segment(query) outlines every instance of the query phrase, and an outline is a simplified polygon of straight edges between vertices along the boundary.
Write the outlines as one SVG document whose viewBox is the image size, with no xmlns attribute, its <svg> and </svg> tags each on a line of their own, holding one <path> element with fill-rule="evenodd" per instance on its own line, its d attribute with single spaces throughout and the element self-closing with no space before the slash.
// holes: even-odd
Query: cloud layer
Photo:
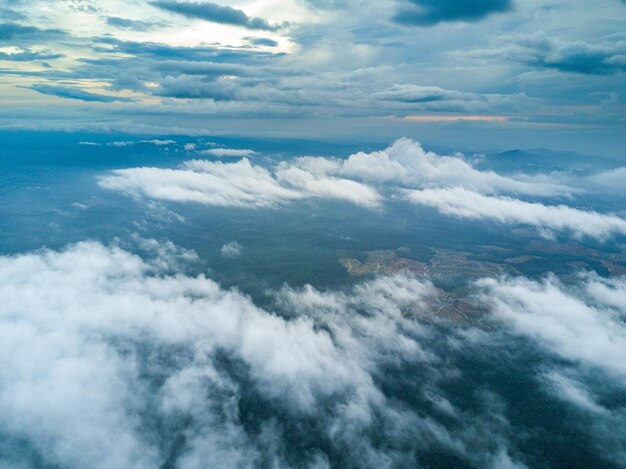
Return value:
<svg viewBox="0 0 626 469">
<path fill-rule="evenodd" d="M 484 219 L 493 220 L 503 223 L 517 223 L 535 226 L 543 230 L 565 231 L 570 232 L 579 237 L 588 236 L 603 239 L 614 234 L 621 235 L 626 235 L 626 220 L 617 216 L 604 214 L 592 211 L 583 211 L 565 205 L 551 206 L 540 203 L 532 203 L 507 197 L 491 197 L 461 188 L 451 188 L 447 189 L 429 189 L 405 192 L 407 199 L 413 203 L 433 207 L 445 214 L 467 219 Z"/>
<path fill-rule="evenodd" d="M 419 322 L 404 313 L 409 306 L 414 314 L 426 308 L 434 290 L 430 283 L 403 276 L 374 279 L 345 292 L 321 292 L 309 287 L 293 289 L 286 286 L 275 295 L 278 314 L 258 307 L 236 290 L 225 290 L 208 278 L 165 273 L 179 260 L 191 257 L 173 246 L 147 241 L 142 248 L 155 251 L 153 259 L 144 260 L 119 248 L 86 241 L 59 252 L 45 250 L 13 257 L 0 257 L 0 353 L 0 430 L 11 450 L 0 462 L 21 467 L 33 457 L 46 464 L 72 468 L 153 468 L 167 461 L 181 468 L 220 467 L 254 467 L 268 462 L 288 468 L 286 441 L 297 449 L 308 440 L 295 466 L 328 467 L 328 456 L 363 467 L 388 467 L 415 464 L 415 449 L 437 445 L 484 466 L 508 457 L 488 417 L 475 421 L 469 414 L 461 432 L 450 433 L 432 418 L 423 418 L 386 396 L 377 383 L 385 366 L 427 366 L 438 359 L 419 343 L 430 335 Z M 424 370 L 422 380 L 433 379 L 442 369 Z M 9 439 L 19 434 L 23 442 Z"/>
<path fill-rule="evenodd" d="M 545 236 L 552 236 L 556 232 L 570 233 L 577 237 L 586 236 L 603 240 L 614 235 L 626 235 L 626 220 L 620 216 L 575 208 L 564 204 L 550 205 L 535 201 L 539 196 L 572 200 L 584 191 L 582 186 L 592 187 L 602 180 L 615 181 L 621 174 L 621 168 L 584 179 L 569 178 L 570 186 L 562 184 L 557 176 L 543 175 L 509 177 L 494 172 L 477 170 L 460 155 L 442 156 L 424 150 L 418 142 L 402 138 L 385 150 L 369 153 L 359 152 L 344 159 L 320 157 L 300 157 L 271 166 L 254 165 L 246 158 L 230 163 L 201 160 L 189 160 L 178 169 L 134 168 L 118 170 L 100 177 L 99 186 L 132 195 L 179 202 L 194 202 L 207 205 L 249 207 L 275 207 L 289 202 L 310 198 L 320 198 L 346 201 L 368 208 L 383 208 L 385 200 L 399 197 L 412 203 L 434 207 L 444 214 L 469 219 L 493 220 L 501 223 L 533 225 Z M 197 151 L 211 156 L 245 156 L 255 153 L 251 150 L 212 149 Z M 533 198 L 532 203 L 506 194 Z"/>
</svg>

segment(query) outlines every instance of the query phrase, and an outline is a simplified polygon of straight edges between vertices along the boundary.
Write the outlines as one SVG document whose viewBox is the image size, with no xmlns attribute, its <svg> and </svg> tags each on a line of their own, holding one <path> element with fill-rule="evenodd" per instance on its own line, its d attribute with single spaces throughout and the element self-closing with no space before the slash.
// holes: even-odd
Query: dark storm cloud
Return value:
<svg viewBox="0 0 626 469">
<path fill-rule="evenodd" d="M 393 19 L 398 23 L 406 25 L 427 26 L 431 26 L 442 22 L 459 21 L 464 21 L 471 22 L 480 20 L 494 13 L 506 12 L 512 9 L 512 0 L 408 0 L 395 15 Z"/>
<path fill-rule="evenodd" d="M 280 28 L 280 26 L 270 25 L 265 19 L 247 16 L 243 11 L 226 6 L 222 6 L 214 3 L 207 2 L 203 3 L 179 2 L 164 0 L 159 0 L 150 3 L 155 7 L 191 18 L 195 18 L 217 23 L 240 26 L 245 28 L 274 31 Z"/>
<path fill-rule="evenodd" d="M 130 102 L 135 101 L 129 98 L 104 95 L 88 92 L 81 89 L 69 87 L 40 84 L 29 86 L 28 88 L 43 94 L 66 98 L 92 102 L 100 102 L 104 103 L 117 102 Z"/>
</svg>

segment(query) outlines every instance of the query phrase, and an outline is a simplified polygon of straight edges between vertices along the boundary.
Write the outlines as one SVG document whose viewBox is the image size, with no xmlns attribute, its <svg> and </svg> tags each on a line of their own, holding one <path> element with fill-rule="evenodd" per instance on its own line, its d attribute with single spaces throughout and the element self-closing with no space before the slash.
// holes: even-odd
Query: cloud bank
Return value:
<svg viewBox="0 0 626 469">
<path fill-rule="evenodd" d="M 273 173 L 269 170 L 258 165 L 253 165 L 246 158 L 234 163 L 228 163 L 194 160 L 186 162 L 180 169 L 134 168 L 114 171 L 111 175 L 102 176 L 99 181 L 100 186 L 132 195 L 179 202 L 194 202 L 208 205 L 246 207 L 272 207 L 291 201 L 313 197 L 344 200 L 372 209 L 379 205 L 381 197 L 375 190 L 365 185 L 354 181 L 328 176 L 317 175 L 297 168 L 280 168 Z"/>
<path fill-rule="evenodd" d="M 544 230 L 567 231 L 578 237 L 586 236 L 604 239 L 614 234 L 621 235 L 626 235 L 626 220 L 618 216 L 603 214 L 597 212 L 579 210 L 565 205 L 551 206 L 540 203 L 532 203 L 508 197 L 490 197 L 458 187 L 456 188 L 413 190 L 407 190 L 404 195 L 412 203 L 433 207 L 445 214 L 467 219 L 484 219 L 493 220 L 503 223 L 517 223 L 535 226 Z"/>
<path fill-rule="evenodd" d="M 154 258 L 145 260 L 124 250 L 91 242 L 78 243 L 61 252 L 47 250 L 0 259 L 0 434 L 11 449 L 0 461 L 15 467 L 28 466 L 31 457 L 43 464 L 71 468 L 154 468 L 168 462 L 182 468 L 221 467 L 253 467 L 270 462 L 281 467 L 291 467 L 285 444 L 293 445 L 299 458 L 295 466 L 329 467 L 329 454 L 339 463 L 373 468 L 415 464 L 415 450 L 433 445 L 442 446 L 484 467 L 504 456 L 498 427 L 489 428 L 489 417 L 465 421 L 460 432 L 450 433 L 432 418 L 423 418 L 386 396 L 378 384 L 383 368 L 404 363 L 428 367 L 436 358 L 419 344 L 429 336 L 421 324 L 403 313 L 409 305 L 414 312 L 426 307 L 433 288 L 430 283 L 402 276 L 373 279 L 345 292 L 321 292 L 309 287 L 276 291 L 276 304 L 281 315 L 258 307 L 236 290 L 226 290 L 203 276 L 168 274 L 170 264 L 190 255 L 171 246 L 148 241 L 142 248 L 154 250 Z M 424 372 L 422 380 L 442 372 L 442 367 Z"/>
<path fill-rule="evenodd" d="M 564 185 L 550 175 L 508 177 L 489 171 L 478 171 L 460 155 L 442 156 L 424 150 L 419 143 L 408 139 L 400 139 L 384 150 L 370 153 L 358 152 L 345 159 L 320 157 L 300 157 L 271 166 L 253 165 L 246 157 L 253 154 L 253 150 L 213 149 L 198 152 L 215 156 L 245 157 L 241 161 L 231 163 L 197 160 L 187 161 L 179 169 L 135 168 L 116 170 L 99 178 L 99 186 L 131 195 L 178 202 L 194 202 L 207 205 L 249 207 L 275 207 L 289 202 L 310 198 L 343 200 L 368 208 L 381 208 L 386 200 L 399 196 L 414 204 L 430 206 L 445 214 L 467 219 L 493 220 L 502 223 L 533 225 L 545 236 L 552 237 L 555 232 L 569 233 L 577 237 L 587 236 L 602 240 L 614 235 L 626 235 L 626 219 L 616 215 L 583 210 L 565 205 L 550 205 L 513 198 L 504 194 L 533 197 L 558 197 L 570 200 L 582 191 L 581 184 L 598 184 L 605 180 L 615 185 L 621 174 L 621 169 L 599 174 L 583 180 L 570 179 L 578 188 Z"/>
</svg>

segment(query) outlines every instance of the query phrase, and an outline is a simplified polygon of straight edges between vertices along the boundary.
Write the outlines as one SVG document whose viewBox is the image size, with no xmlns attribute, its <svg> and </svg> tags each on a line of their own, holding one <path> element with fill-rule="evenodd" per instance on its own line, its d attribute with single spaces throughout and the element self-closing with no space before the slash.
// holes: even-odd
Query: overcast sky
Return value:
<svg viewBox="0 0 626 469">
<path fill-rule="evenodd" d="M 319 139 L 388 142 L 403 135 L 459 149 L 475 148 L 550 147 L 621 156 L 625 151 L 626 2 L 618 0 L 583 1 L 501 0 L 247 0 L 215 3 L 186 1 L 0 0 L 0 128 L 114 131 L 150 134 L 238 134 Z"/>
</svg>

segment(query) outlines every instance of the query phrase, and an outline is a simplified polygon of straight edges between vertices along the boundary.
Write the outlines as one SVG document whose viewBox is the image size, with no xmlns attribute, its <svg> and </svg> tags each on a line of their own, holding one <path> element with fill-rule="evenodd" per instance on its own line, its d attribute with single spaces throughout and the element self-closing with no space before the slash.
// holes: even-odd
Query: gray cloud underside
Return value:
<svg viewBox="0 0 626 469">
<path fill-rule="evenodd" d="M 395 15 L 393 19 L 398 23 L 406 25 L 425 26 L 432 26 L 442 22 L 457 21 L 478 21 L 494 13 L 506 12 L 512 9 L 512 4 L 511 0 L 404 0 L 401 4 L 400 9 Z"/>
<path fill-rule="evenodd" d="M 116 171 L 100 179 L 100 186 L 134 195 L 143 195 L 152 198 L 183 202 L 193 201 L 209 205 L 258 206 L 271 206 L 308 197 L 317 197 L 346 200 L 370 208 L 379 206 L 383 197 L 370 184 L 386 183 L 425 186 L 432 184 L 455 185 L 462 184 L 470 188 L 490 193 L 501 191 L 537 195 L 568 195 L 574 189 L 544 182 L 527 182 L 501 176 L 493 172 L 479 172 L 458 157 L 443 157 L 423 150 L 419 144 L 404 138 L 384 151 L 371 154 L 358 153 L 345 160 L 322 158 L 299 158 L 290 163 L 282 163 L 270 170 L 259 166 L 254 166 L 246 159 L 230 164 L 201 161 L 188 161 L 181 169 L 133 168 Z M 249 156 L 251 150 L 209 149 L 199 153 L 214 156 Z"/>
<path fill-rule="evenodd" d="M 261 18 L 248 17 L 243 11 L 227 6 L 223 6 L 209 2 L 196 3 L 188 2 L 165 1 L 153 1 L 150 4 L 158 8 L 185 16 L 190 18 L 201 19 L 208 21 L 219 23 L 239 26 L 250 29 L 274 31 L 280 28 L 278 26 L 270 25 L 267 21 Z"/>
<path fill-rule="evenodd" d="M 505 36 L 498 38 L 498 45 L 503 43 L 507 45 L 489 49 L 477 50 L 460 53 L 460 55 L 479 59 L 483 58 L 518 62 L 535 68 L 552 69 L 565 73 L 577 73 L 585 75 L 610 75 L 626 71 L 626 42 L 622 40 L 608 41 L 597 44 L 591 44 L 582 40 L 566 41 L 551 37 L 541 33 L 531 35 L 523 35 Z"/>
</svg>

